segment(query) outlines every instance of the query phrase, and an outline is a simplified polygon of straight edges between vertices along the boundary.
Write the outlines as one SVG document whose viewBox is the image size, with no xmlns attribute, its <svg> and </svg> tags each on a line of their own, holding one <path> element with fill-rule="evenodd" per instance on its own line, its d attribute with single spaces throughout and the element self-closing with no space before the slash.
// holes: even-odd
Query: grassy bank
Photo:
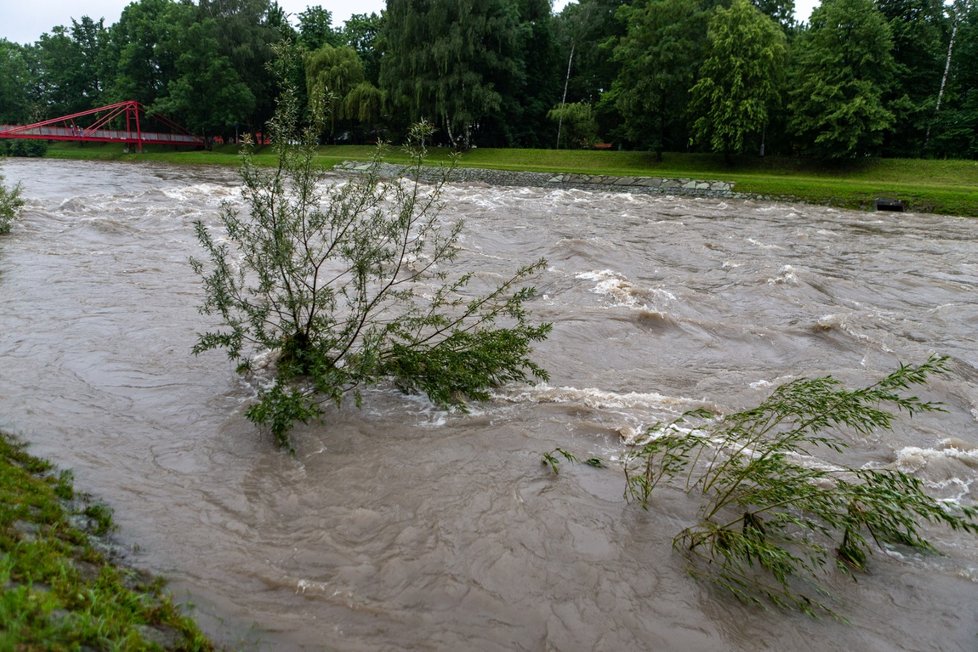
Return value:
<svg viewBox="0 0 978 652">
<path fill-rule="evenodd" d="M 902 199 L 909 210 L 978 217 L 978 161 L 955 161 L 908 159 L 869 159 L 830 166 L 806 160 L 780 157 L 743 158 L 728 166 L 721 157 L 705 154 L 665 154 L 661 162 L 645 152 L 507 149 L 476 149 L 463 154 L 460 165 L 495 169 L 630 176 L 686 177 L 733 181 L 738 192 L 852 208 L 871 209 L 877 197 Z M 142 154 L 123 154 L 121 146 L 59 143 L 49 147 L 48 157 L 105 160 L 148 160 L 184 164 L 236 165 L 237 155 L 234 145 L 218 147 L 211 151 L 176 151 L 165 148 L 149 148 Z M 320 163 L 327 169 L 344 160 L 368 160 L 374 151 L 371 146 L 322 146 L 319 152 Z M 257 162 L 271 164 L 274 159 L 269 147 L 257 155 Z M 431 162 L 447 161 L 449 152 L 437 149 L 431 152 Z M 404 161 L 403 156 L 395 148 L 387 159 L 393 162 Z"/>
<path fill-rule="evenodd" d="M 212 650 L 211 644 L 188 617 L 184 616 L 163 591 L 161 581 L 114 563 L 98 540 L 113 528 L 109 510 L 75 493 L 70 472 L 56 473 L 48 463 L 25 453 L 22 446 L 0 432 L 0 632 L 0 650 Z"/>
</svg>

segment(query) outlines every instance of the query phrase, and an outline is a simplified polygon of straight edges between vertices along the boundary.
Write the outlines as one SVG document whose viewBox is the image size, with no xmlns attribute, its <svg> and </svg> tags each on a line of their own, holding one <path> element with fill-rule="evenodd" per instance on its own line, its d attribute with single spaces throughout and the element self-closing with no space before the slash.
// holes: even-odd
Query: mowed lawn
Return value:
<svg viewBox="0 0 978 652">
<path fill-rule="evenodd" d="M 910 211 L 978 217 L 978 160 L 866 159 L 836 164 L 826 164 L 804 159 L 781 157 L 741 157 L 728 164 L 718 155 L 666 153 L 659 162 L 652 153 L 628 151 L 515 149 L 477 148 L 463 153 L 458 159 L 459 166 L 511 170 L 631 176 L 656 176 L 731 181 L 738 192 L 852 208 L 871 209 L 879 197 L 901 199 Z M 49 146 L 48 157 L 102 160 L 149 160 L 183 164 L 237 165 L 237 148 L 231 145 L 220 146 L 211 151 L 182 151 L 149 146 L 143 154 L 125 154 L 119 145 L 83 145 L 60 143 Z M 320 147 L 318 156 L 322 166 L 328 169 L 345 160 L 369 160 L 375 153 L 375 147 L 364 145 L 332 145 Z M 429 151 L 428 163 L 445 165 L 451 158 L 450 150 L 435 148 Z M 265 147 L 256 152 L 256 163 L 270 165 L 275 161 L 272 147 Z M 384 157 L 389 162 L 407 162 L 407 157 L 396 147 L 390 147 Z"/>
</svg>

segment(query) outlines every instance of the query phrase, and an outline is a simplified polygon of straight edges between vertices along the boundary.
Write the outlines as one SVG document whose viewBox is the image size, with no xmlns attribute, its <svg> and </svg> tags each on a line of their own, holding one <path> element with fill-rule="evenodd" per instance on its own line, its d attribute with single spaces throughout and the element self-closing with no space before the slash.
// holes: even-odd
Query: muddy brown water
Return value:
<svg viewBox="0 0 978 652">
<path fill-rule="evenodd" d="M 541 256 L 549 260 L 532 311 L 555 326 L 537 358 L 553 375 L 546 385 L 507 388 L 468 415 L 449 414 L 384 387 L 366 393 L 364 408 L 332 410 L 322 423 L 297 430 L 295 458 L 276 450 L 241 417 L 254 389 L 237 377 L 223 354 L 190 355 L 196 333 L 209 325 L 196 309 L 202 293 L 186 259 L 198 253 L 191 221 L 215 224 L 220 202 L 239 198 L 234 171 L 141 164 L 7 160 L 2 166 L 8 182 L 21 181 L 28 203 L 14 232 L 0 240 L 0 427 L 28 439 L 33 451 L 75 471 L 78 486 L 103 498 L 116 510 L 120 540 L 136 562 L 168 576 L 177 599 L 191 601 L 206 630 L 232 650 L 978 650 L 978 539 L 937 529 L 931 534 L 944 555 L 878 554 L 858 583 L 831 577 L 851 624 L 746 607 L 688 578 L 669 539 L 691 520 L 691 503 L 677 492 L 664 491 L 647 512 L 624 501 L 619 473 L 569 465 L 555 478 L 540 464 L 541 454 L 557 446 L 616 460 L 626 451 L 623 441 L 653 422 L 703 404 L 729 410 L 756 404 L 776 385 L 796 377 L 831 374 L 851 383 L 871 382 L 903 362 L 921 362 L 931 353 L 951 355 L 951 373 L 930 383 L 923 395 L 946 403 L 947 413 L 900 421 L 894 431 L 851 440 L 850 463 L 889 465 L 917 474 L 937 496 L 975 504 L 978 472 L 978 221 L 943 216 L 858 213 L 804 205 L 460 185 L 446 189 L 446 216 L 466 219 L 461 263 L 490 280 Z"/>
</svg>

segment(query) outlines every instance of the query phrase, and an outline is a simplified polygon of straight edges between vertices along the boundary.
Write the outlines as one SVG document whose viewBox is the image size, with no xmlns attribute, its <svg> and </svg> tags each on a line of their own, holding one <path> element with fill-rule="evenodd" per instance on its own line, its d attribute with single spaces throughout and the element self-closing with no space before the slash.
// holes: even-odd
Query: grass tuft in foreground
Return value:
<svg viewBox="0 0 978 652">
<path fill-rule="evenodd" d="M 75 493 L 70 472 L 55 473 L 50 464 L 27 454 L 23 446 L 0 432 L 0 650 L 73 650 L 77 649 L 148 650 L 212 650 L 212 646 L 191 619 L 182 614 L 163 591 L 162 581 L 117 565 L 98 546 L 95 538 L 113 530 L 110 510 Z"/>
</svg>

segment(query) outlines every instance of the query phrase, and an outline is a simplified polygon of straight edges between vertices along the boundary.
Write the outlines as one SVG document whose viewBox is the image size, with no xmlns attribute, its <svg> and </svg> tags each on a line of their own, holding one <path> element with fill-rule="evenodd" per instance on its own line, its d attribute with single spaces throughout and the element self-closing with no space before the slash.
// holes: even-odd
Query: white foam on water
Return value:
<svg viewBox="0 0 978 652">
<path fill-rule="evenodd" d="M 945 462 L 949 460 L 954 460 L 962 463 L 968 467 L 978 469 L 978 449 L 965 450 L 951 446 L 940 448 L 924 448 L 909 446 L 896 451 L 896 464 L 901 471 L 916 472 L 931 464 Z M 941 440 L 945 443 L 949 440 Z"/>
<path fill-rule="evenodd" d="M 626 409 L 641 408 L 648 409 L 663 408 L 671 410 L 680 407 L 687 409 L 691 407 L 704 406 L 704 401 L 682 397 L 672 397 L 653 392 L 628 392 L 622 393 L 593 388 L 579 388 L 566 386 L 554 387 L 544 383 L 496 393 L 495 398 L 511 402 L 556 403 L 577 403 L 587 407 L 599 409 Z"/>
<path fill-rule="evenodd" d="M 753 238 L 748 238 L 746 241 L 762 249 L 768 250 L 777 249 L 781 249 L 782 247 L 778 245 L 774 244 L 769 244 L 763 243 Z"/>
<path fill-rule="evenodd" d="M 767 285 L 798 285 L 798 280 L 794 268 L 790 265 L 785 265 L 780 268 L 777 276 L 772 278 L 767 279 Z"/>
<path fill-rule="evenodd" d="M 308 591 L 326 592 L 329 586 L 329 582 L 323 582 L 304 579 L 299 579 L 296 583 L 296 594 L 304 594 Z"/>
<path fill-rule="evenodd" d="M 609 269 L 579 273 L 574 278 L 597 282 L 591 291 L 596 294 L 610 296 L 614 301 L 614 307 L 624 307 L 663 314 L 660 306 L 656 305 L 650 306 L 648 300 L 652 300 L 653 304 L 673 302 L 677 299 L 673 293 L 663 288 L 657 288 L 643 289 L 633 283 L 624 275 Z"/>
</svg>

